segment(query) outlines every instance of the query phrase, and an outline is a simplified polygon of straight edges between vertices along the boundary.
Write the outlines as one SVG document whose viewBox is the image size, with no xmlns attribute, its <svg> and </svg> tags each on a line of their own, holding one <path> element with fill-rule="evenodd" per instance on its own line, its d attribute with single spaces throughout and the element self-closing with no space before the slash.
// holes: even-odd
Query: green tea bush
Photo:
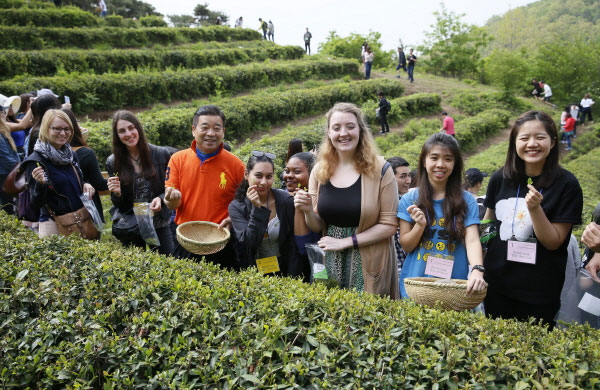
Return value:
<svg viewBox="0 0 600 390">
<path fill-rule="evenodd" d="M 508 140 L 500 143 L 493 145 L 478 153 L 468 158 L 465 162 L 465 168 L 477 168 L 484 172 L 491 174 L 502 167 L 505 163 L 508 147 Z"/>
<path fill-rule="evenodd" d="M 372 388 L 439 389 L 596 389 L 600 382 L 600 332 L 583 325 L 548 331 L 531 323 L 488 319 L 478 314 L 422 308 L 408 301 L 397 302 L 367 294 L 305 284 L 298 280 L 261 276 L 253 269 L 239 273 L 227 272 L 209 264 L 174 259 L 135 249 L 126 249 L 110 244 L 56 236 L 41 241 L 14 219 L 0 215 L 0 330 L 0 382 L 4 388 L 134 389 L 291 388 L 313 389 Z"/>
<path fill-rule="evenodd" d="M 442 98 L 437 94 L 433 93 L 419 93 L 395 99 L 388 99 L 391 105 L 391 110 L 388 114 L 387 118 L 389 124 L 394 124 L 400 122 L 408 117 L 419 115 L 424 115 L 436 112 L 441 111 L 440 103 Z M 369 102 L 363 106 L 363 110 L 366 120 L 371 124 L 379 124 L 379 119 L 376 118 L 375 111 L 379 104 L 378 98 L 375 101 Z"/>
<path fill-rule="evenodd" d="M 530 102 L 523 99 L 517 98 L 513 95 L 500 92 L 485 92 L 463 91 L 453 96 L 450 100 L 450 104 L 464 113 L 470 115 L 475 115 L 485 110 L 495 108 L 508 110 L 520 113 L 533 108 Z"/>
<path fill-rule="evenodd" d="M 258 93 L 234 98 L 205 100 L 186 103 L 168 108 L 158 107 L 150 111 L 139 113 L 138 117 L 143 125 L 150 142 L 160 145 L 166 145 L 182 148 L 189 147 L 192 138 L 191 131 L 191 122 L 193 114 L 200 105 L 216 104 L 223 110 L 227 118 L 225 138 L 229 142 L 244 139 L 273 125 L 283 123 L 308 115 L 325 112 L 337 102 L 344 101 L 360 104 L 375 97 L 377 91 L 382 90 L 390 97 L 402 95 L 404 89 L 401 83 L 395 80 L 382 79 L 353 82 L 340 82 L 316 88 L 297 89 L 281 92 Z M 110 154 L 112 132 L 110 121 L 81 123 L 90 131 L 88 142 L 93 149 L 102 165 Z"/>
<path fill-rule="evenodd" d="M 91 13 L 76 7 L 62 7 L 60 8 L 35 9 L 31 8 L 18 8 L 0 9 L 0 25 L 7 26 L 58 27 L 72 28 L 73 27 L 97 27 L 100 23 L 100 19 Z"/>
<path fill-rule="evenodd" d="M 130 48 L 145 47 L 155 45 L 169 45 L 203 41 L 218 41 L 222 42 L 244 40 L 257 40 L 262 37 L 258 32 L 250 29 L 235 29 L 224 26 L 211 26 L 200 28 L 117 28 L 113 27 L 97 28 L 53 28 L 9 26 L 0 26 L 0 39 L 3 43 L 5 49 L 30 50 L 48 48 L 79 48 L 88 49 L 101 44 L 116 48 Z"/>
<path fill-rule="evenodd" d="M 53 2 L 46 1 L 28 0 L 0 0 L 0 9 L 15 8 L 56 8 Z"/>
<path fill-rule="evenodd" d="M 564 156 L 562 161 L 563 163 L 569 161 L 573 160 L 589 152 L 593 149 L 600 147 L 600 125 L 596 125 L 590 126 L 585 133 L 578 135 L 577 139 L 572 143 L 572 149 L 569 153 Z"/>
<path fill-rule="evenodd" d="M 0 52 L 0 78 L 9 79 L 18 75 L 45 76 L 54 76 L 57 72 L 80 73 L 119 73 L 131 70 L 164 70 L 170 68 L 196 69 L 220 65 L 233 65 L 269 59 L 278 59 L 285 60 L 298 59 L 304 57 L 304 50 L 298 46 L 272 46 L 260 47 L 244 48 L 225 48 L 201 50 L 184 48 L 164 49 L 141 49 L 137 50 L 127 49 L 103 50 L 57 50 L 27 51 L 9 50 Z"/>
<path fill-rule="evenodd" d="M 147 15 L 140 18 L 139 21 L 142 27 L 166 27 L 168 26 L 163 17 L 155 15 Z"/>
<path fill-rule="evenodd" d="M 27 78 L 22 81 L 0 81 L 0 91 L 9 95 L 17 95 L 26 91 L 42 88 L 51 88 L 56 94 L 69 96 L 75 111 L 81 113 L 99 110 L 117 109 L 126 106 L 147 106 L 155 103 L 176 100 L 185 100 L 203 96 L 227 93 L 229 94 L 284 82 L 291 83 L 312 78 L 336 78 L 342 75 L 357 75 L 358 65 L 351 60 L 338 60 L 320 61 L 307 60 L 303 61 L 287 61 L 275 62 L 268 65 L 255 63 L 232 67 L 224 66 L 199 69 L 184 69 L 173 71 L 130 72 L 119 74 L 93 75 L 89 74 L 35 78 Z"/>
<path fill-rule="evenodd" d="M 563 167 L 571 172 L 576 176 L 583 191 L 584 204 L 582 218 L 585 225 L 590 221 L 593 210 L 600 201 L 600 147 L 594 148 L 576 158 L 564 164 Z"/>
</svg>

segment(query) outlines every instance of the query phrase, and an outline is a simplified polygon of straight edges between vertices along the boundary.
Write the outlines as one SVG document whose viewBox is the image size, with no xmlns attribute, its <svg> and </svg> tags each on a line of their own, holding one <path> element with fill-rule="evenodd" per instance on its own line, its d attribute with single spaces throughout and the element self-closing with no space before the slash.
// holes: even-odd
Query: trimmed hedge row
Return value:
<svg viewBox="0 0 600 390">
<path fill-rule="evenodd" d="M 15 8 L 20 8 L 24 7 L 31 8 L 55 8 L 54 3 L 49 1 L 25 0 L 0 0 L 0 9 Z"/>
<path fill-rule="evenodd" d="M 258 31 L 247 29 L 235 29 L 224 26 L 212 26 L 200 28 L 113 28 L 109 27 L 103 28 L 47 28 L 0 26 L 0 39 L 3 43 L 5 49 L 29 50 L 47 48 L 58 48 L 65 49 L 73 47 L 87 49 L 103 45 L 116 48 L 130 48 L 145 47 L 155 45 L 168 45 L 202 41 L 258 40 L 262 37 Z"/>
<path fill-rule="evenodd" d="M 533 105 L 525 99 L 518 98 L 511 94 L 508 95 L 501 92 L 478 92 L 469 90 L 458 93 L 451 98 L 450 104 L 464 113 L 470 115 L 475 115 L 486 110 L 494 108 L 510 110 L 511 111 L 521 113 L 533 108 Z"/>
<path fill-rule="evenodd" d="M 406 159 L 412 166 L 416 166 L 420 152 L 424 143 L 429 136 L 439 131 L 441 124 L 440 120 L 433 119 L 429 120 L 411 121 L 403 133 L 397 134 L 390 134 L 383 137 L 378 137 L 376 141 L 380 149 L 387 158 L 394 156 L 400 156 Z M 461 148 L 463 154 L 474 148 L 479 143 L 503 128 L 507 126 L 511 113 L 505 110 L 495 109 L 489 109 L 473 117 L 467 118 L 455 123 L 456 136 Z"/>
<path fill-rule="evenodd" d="M 96 27 L 100 23 L 99 18 L 91 13 L 76 7 L 63 7 L 59 8 L 36 9 L 26 8 L 0 9 L 0 25 L 9 26 L 24 26 L 47 27 L 63 27 L 67 28 L 80 27 Z"/>
<path fill-rule="evenodd" d="M 441 96 L 435 93 L 419 93 L 395 99 L 388 99 L 391 105 L 391 110 L 388 114 L 387 118 L 389 124 L 394 124 L 400 122 L 408 117 L 419 115 L 424 115 L 441 111 L 440 102 L 441 104 Z M 363 107 L 363 112 L 368 123 L 375 125 L 380 125 L 379 119 L 376 116 L 375 110 L 379 105 L 379 100 L 366 103 Z"/>
<path fill-rule="evenodd" d="M 159 108 L 138 114 L 138 118 L 144 126 L 149 142 L 181 148 L 189 147 L 191 140 L 191 122 L 193 114 L 199 106 L 207 104 L 217 104 L 224 112 L 227 118 L 226 129 L 226 140 L 231 141 L 241 140 L 256 132 L 274 125 L 312 114 L 324 112 L 337 102 L 344 101 L 360 104 L 370 99 L 374 99 L 379 89 L 391 97 L 402 95 L 404 89 L 401 83 L 395 80 L 383 79 L 376 79 L 353 82 L 341 82 L 321 87 L 304 89 L 295 89 L 283 92 L 260 93 L 234 98 L 205 100 L 188 103 L 166 109 Z M 102 165 L 110 154 L 112 132 L 110 121 L 82 123 L 90 132 L 88 142 L 97 155 Z"/>
<path fill-rule="evenodd" d="M 502 167 L 505 164 L 508 147 L 508 141 L 505 141 L 491 146 L 481 152 L 469 157 L 465 162 L 465 168 L 477 168 L 484 172 L 491 174 Z"/>
<path fill-rule="evenodd" d="M 96 242 L 55 236 L 41 241 L 16 220 L 3 214 L 0 218 L 0 304 L 2 339 L 0 346 L 1 383 L 6 388 L 75 388 L 79 389 L 218 388 L 304 388 L 308 389 L 375 388 L 435 389 L 482 388 L 531 389 L 597 388 L 600 381 L 600 332 L 583 325 L 550 331 L 524 322 L 488 319 L 478 314 L 422 308 L 408 301 L 396 302 L 370 295 L 306 284 L 289 278 L 262 277 L 253 269 L 239 273 L 228 272 L 211 265 L 167 258 L 158 254 Z"/>
<path fill-rule="evenodd" d="M 563 158 L 563 163 L 569 161 L 573 160 L 587 153 L 591 150 L 600 147 L 600 125 L 596 125 L 588 126 L 589 127 L 585 133 L 578 135 L 576 140 L 573 140 L 572 146 L 572 150 L 567 153 Z"/>
<path fill-rule="evenodd" d="M 265 64 L 252 63 L 233 67 L 223 66 L 201 69 L 137 72 L 129 72 L 121 74 L 106 74 L 100 75 L 84 74 L 76 76 L 61 76 L 38 78 L 28 78 L 22 81 L 0 81 L 0 90 L 8 96 L 42 88 L 51 88 L 56 94 L 69 96 L 76 112 L 81 113 L 99 110 L 117 109 L 128 106 L 147 106 L 155 103 L 196 98 L 203 96 L 227 93 L 228 94 L 284 82 L 294 82 L 314 78 L 334 79 L 344 75 L 357 75 L 359 65 L 350 60 L 307 60 L 303 61 L 284 61 Z"/>
<path fill-rule="evenodd" d="M 300 46 L 270 46 L 251 48 L 234 48 L 203 50 L 181 48 L 157 50 L 153 49 L 146 49 L 134 50 L 130 49 L 102 50 L 54 50 L 32 51 L 0 51 L 0 78 L 9 79 L 17 75 L 48 76 L 53 76 L 58 72 L 77 73 L 119 73 L 131 70 L 146 70 L 150 69 L 161 70 L 169 68 L 180 68 L 197 69 L 211 66 L 224 65 L 233 65 L 269 59 L 289 60 L 302 58 L 305 52 Z"/>
<path fill-rule="evenodd" d="M 600 146 L 588 151 L 588 153 L 581 155 L 577 158 L 563 164 L 563 167 L 574 174 L 582 187 L 584 203 L 582 218 L 584 227 L 591 219 L 592 213 L 597 204 L 600 203 Z"/>
</svg>

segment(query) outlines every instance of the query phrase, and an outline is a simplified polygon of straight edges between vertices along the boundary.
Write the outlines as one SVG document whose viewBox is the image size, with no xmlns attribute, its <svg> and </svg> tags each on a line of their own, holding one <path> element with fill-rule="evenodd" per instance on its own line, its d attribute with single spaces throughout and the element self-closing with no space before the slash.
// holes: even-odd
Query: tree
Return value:
<svg viewBox="0 0 600 390">
<path fill-rule="evenodd" d="M 323 54 L 332 55 L 338 57 L 360 60 L 362 44 L 367 42 L 374 53 L 374 67 L 383 68 L 393 65 L 392 55 L 391 51 L 387 52 L 382 50 L 380 39 L 382 33 L 370 31 L 367 36 L 353 33 L 346 37 L 341 37 L 334 31 L 330 31 L 329 35 L 325 41 L 319 45 L 319 52 Z"/>
<path fill-rule="evenodd" d="M 208 3 L 198 4 L 194 9 L 194 16 L 196 17 L 198 25 L 206 26 L 207 25 L 215 25 L 218 17 L 221 21 L 224 25 L 229 19 L 229 16 L 224 13 L 220 11 L 213 11 L 208 8 Z"/>
<path fill-rule="evenodd" d="M 465 24 L 460 20 L 465 14 L 456 14 L 447 10 L 442 3 L 440 11 L 434 12 L 436 23 L 431 25 L 432 31 L 426 33 L 427 38 L 424 45 L 418 47 L 422 54 L 421 63 L 426 71 L 444 76 L 459 77 L 478 77 L 481 69 L 481 60 L 480 50 L 487 45 L 490 39 L 486 32 L 481 28 L 474 25 Z"/>
<path fill-rule="evenodd" d="M 196 20 L 194 16 L 190 15 L 168 15 L 169 20 L 173 25 L 175 27 L 190 27 L 196 23 Z"/>
<path fill-rule="evenodd" d="M 490 82 L 495 85 L 503 89 L 506 94 L 511 94 L 524 88 L 524 86 L 529 86 L 530 74 L 528 63 L 524 52 L 513 51 L 505 49 L 496 49 L 490 56 L 485 59 L 484 72 L 484 78 L 486 82 Z"/>
<path fill-rule="evenodd" d="M 154 7 L 150 4 L 139 0 L 111 0 L 106 2 L 108 14 L 114 14 L 122 16 L 126 18 L 138 18 L 148 15 L 153 15 L 162 16 L 160 13 L 156 12 Z M 65 0 L 63 4 L 73 5 L 88 11 L 94 11 L 99 0 Z"/>
</svg>

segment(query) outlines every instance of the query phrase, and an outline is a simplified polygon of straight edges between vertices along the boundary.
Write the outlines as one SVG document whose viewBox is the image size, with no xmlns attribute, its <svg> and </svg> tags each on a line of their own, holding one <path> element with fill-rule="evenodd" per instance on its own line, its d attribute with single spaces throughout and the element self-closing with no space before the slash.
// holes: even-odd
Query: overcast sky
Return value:
<svg viewBox="0 0 600 390">
<path fill-rule="evenodd" d="M 389 50 L 397 47 L 399 38 L 408 47 L 422 43 L 425 31 L 430 30 L 430 26 L 435 20 L 432 12 L 440 8 L 440 2 L 433 0 L 295 0 L 201 0 L 197 1 L 183 0 L 145 0 L 154 6 L 156 10 L 164 15 L 183 14 L 191 15 L 196 4 L 207 2 L 210 9 L 222 11 L 230 17 L 230 26 L 241 15 L 244 20 L 244 27 L 259 29 L 258 17 L 273 21 L 275 28 L 275 42 L 281 44 L 303 45 L 302 38 L 306 27 L 309 27 L 313 37 L 311 48 L 315 51 L 320 42 L 324 41 L 329 31 L 335 30 L 341 37 L 351 33 L 368 34 L 369 30 L 381 32 L 384 49 Z M 511 9 L 534 2 L 531 0 L 447 0 L 443 2 L 447 9 L 457 13 L 464 13 L 464 21 L 472 24 L 483 25 L 492 15 L 499 15 Z"/>
</svg>

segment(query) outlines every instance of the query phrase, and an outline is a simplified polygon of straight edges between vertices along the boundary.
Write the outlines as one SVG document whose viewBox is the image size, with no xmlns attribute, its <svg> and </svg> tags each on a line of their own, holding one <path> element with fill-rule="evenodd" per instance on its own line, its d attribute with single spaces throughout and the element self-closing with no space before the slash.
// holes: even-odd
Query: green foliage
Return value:
<svg viewBox="0 0 600 390">
<path fill-rule="evenodd" d="M 141 49 L 137 50 L 127 49 L 103 50 L 58 50 L 24 51 L 8 50 L 0 52 L 0 78 L 7 78 L 27 74 L 33 76 L 53 76 L 60 70 L 69 73 L 118 73 L 133 70 L 160 70 L 180 68 L 195 69 L 219 65 L 232 65 L 269 59 L 276 59 L 289 60 L 304 57 L 304 50 L 298 46 L 274 46 L 257 46 L 245 48 L 224 48 L 199 50 L 195 48 L 179 47 L 172 49 Z"/>
<path fill-rule="evenodd" d="M 120 15 L 107 15 L 104 19 L 106 25 L 110 27 L 126 27 L 126 22 L 124 18 Z"/>
<path fill-rule="evenodd" d="M 164 21 L 163 17 L 155 15 L 149 15 L 145 16 L 142 16 L 139 20 L 140 24 L 144 27 L 167 27 L 167 23 Z"/>
<path fill-rule="evenodd" d="M 211 25 L 215 25 L 218 17 L 222 23 L 226 23 L 229 19 L 228 15 L 220 11 L 214 11 L 209 9 L 207 3 L 202 4 L 198 4 L 194 9 L 194 15 L 197 19 L 198 23 L 203 26 Z"/>
<path fill-rule="evenodd" d="M 441 111 L 440 103 L 441 99 L 440 95 L 433 93 L 420 93 L 394 99 L 389 99 L 391 106 L 391 110 L 388 114 L 387 118 L 389 124 L 395 124 L 409 117 L 420 115 L 426 115 L 435 112 Z M 376 118 L 375 111 L 380 101 L 376 100 L 365 103 L 363 107 L 363 112 L 368 123 L 372 125 L 378 125 L 380 120 Z"/>
<path fill-rule="evenodd" d="M 508 147 L 508 141 L 506 141 L 490 146 L 481 152 L 470 157 L 465 162 L 465 168 L 477 168 L 484 172 L 491 174 L 502 167 L 505 163 Z"/>
<path fill-rule="evenodd" d="M 422 51 L 421 63 L 426 71 L 434 74 L 461 78 L 466 77 L 477 78 L 481 70 L 480 49 L 486 45 L 490 39 L 487 34 L 482 28 L 472 25 L 467 25 L 461 21 L 462 16 L 446 10 L 442 2 L 440 11 L 434 12 L 436 23 L 431 26 L 432 30 L 426 34 L 427 39 L 422 47 L 418 48 Z"/>
<path fill-rule="evenodd" d="M 97 27 L 100 23 L 98 18 L 90 13 L 75 7 L 65 7 L 61 8 L 54 8 L 40 9 L 26 8 L 0 9 L 0 25 L 7 26 L 25 26 L 48 27 Z"/>
<path fill-rule="evenodd" d="M 516 52 L 504 49 L 497 49 L 488 57 L 484 61 L 484 80 L 503 89 L 505 93 L 510 94 L 523 89 L 523 86 L 529 84 L 529 65 L 523 52 Z"/>
<path fill-rule="evenodd" d="M 355 75 L 357 71 L 357 64 L 349 60 L 326 61 L 307 60 L 303 61 L 287 61 L 275 62 L 267 66 L 263 64 L 247 64 L 234 67 L 222 66 L 200 69 L 183 69 L 175 71 L 163 71 L 131 72 L 119 74 L 57 76 L 40 78 L 28 78 L 22 81 L 8 81 L 0 82 L 0 90 L 9 95 L 17 95 L 23 91 L 45 88 L 49 88 L 59 95 L 66 95 L 70 97 L 74 110 L 81 113 L 97 110 L 116 109 L 126 106 L 147 106 L 151 104 L 175 100 L 182 100 L 223 93 L 233 93 L 283 82 L 292 82 L 314 78 L 334 78 L 344 74 Z M 84 99 L 89 94 L 96 98 L 94 102 Z"/>
<path fill-rule="evenodd" d="M 576 142 L 573 142 L 572 150 L 562 158 L 562 163 L 576 159 L 592 150 L 600 147 L 600 125 L 596 124 L 588 128 L 586 132 L 577 136 Z"/>
<path fill-rule="evenodd" d="M 463 91 L 456 94 L 450 99 L 450 103 L 452 106 L 469 115 L 475 115 L 485 110 L 493 108 L 508 109 L 515 113 L 520 113 L 532 108 L 531 103 L 515 97 L 511 94 L 492 92 Z"/>
<path fill-rule="evenodd" d="M 55 7 L 54 3 L 49 1 L 25 0 L 0 0 L 0 9 L 11 8 L 21 8 L 25 7 L 30 8 L 53 8 Z"/>
<path fill-rule="evenodd" d="M 226 129 L 226 140 L 231 141 L 240 140 L 276 124 L 285 123 L 303 116 L 325 112 L 337 102 L 344 101 L 359 104 L 375 98 L 377 91 L 383 90 L 386 95 L 392 97 L 401 95 L 405 89 L 399 81 L 385 79 L 376 79 L 349 83 L 339 82 L 316 88 L 292 89 L 281 92 L 267 92 L 232 98 L 195 101 L 168 108 L 157 107 L 153 110 L 142 112 L 137 115 L 144 127 L 149 142 L 160 145 L 166 145 L 182 148 L 188 147 L 191 141 L 191 121 L 193 114 L 199 106 L 209 104 L 219 105 L 227 117 Z M 88 128 L 90 133 L 88 143 L 93 148 L 102 164 L 110 154 L 112 132 L 110 121 L 82 123 L 82 126 Z"/>
<path fill-rule="evenodd" d="M 118 48 L 145 47 L 155 45 L 167 45 L 205 41 L 257 40 L 261 37 L 257 31 L 246 29 L 233 29 L 226 26 L 212 26 L 204 28 L 139 28 L 135 29 L 121 28 L 51 28 L 0 26 L 0 38 L 4 43 L 4 49 L 11 49 L 26 50 L 48 48 L 59 48 L 64 49 L 76 47 L 85 49 L 103 44 Z"/>
<path fill-rule="evenodd" d="M 151 4 L 138 0 L 111 0 L 106 2 L 108 14 L 116 14 L 128 18 L 140 18 L 147 15 L 160 15 Z M 96 12 L 97 1 L 81 0 L 63 0 L 63 5 L 67 4 L 74 5 L 85 10 Z"/>
<path fill-rule="evenodd" d="M 392 301 L 375 296 L 302 283 L 288 278 L 263 277 L 253 269 L 240 273 L 228 272 L 209 264 L 174 259 L 135 249 L 126 249 L 110 244 L 56 236 L 42 241 L 15 219 L 2 215 L 0 219 L 0 298 L 3 337 L 0 346 L 1 380 L 5 388 L 78 388 L 82 389 L 139 388 L 309 388 L 396 388 L 418 389 L 495 388 L 519 389 L 532 388 L 596 388 L 600 380 L 600 333 L 588 326 L 574 326 L 549 332 L 533 323 L 487 319 L 478 314 L 422 308 L 409 301 Z"/>
<path fill-rule="evenodd" d="M 191 27 L 195 24 L 196 20 L 193 15 L 168 15 L 168 17 L 170 21 L 174 26 L 175 27 Z"/>
<path fill-rule="evenodd" d="M 583 191 L 584 204 L 582 218 L 584 224 L 591 220 L 592 213 L 597 204 L 600 203 L 600 174 L 600 147 L 596 147 L 585 154 L 580 155 L 579 157 L 563 164 L 563 167 L 571 172 L 576 176 Z"/>
<path fill-rule="evenodd" d="M 382 50 L 381 37 L 381 33 L 370 31 L 368 35 L 361 35 L 356 33 L 352 33 L 346 37 L 341 37 L 334 31 L 330 31 L 328 36 L 325 41 L 319 45 L 319 52 L 328 55 L 332 55 L 338 57 L 354 59 L 360 61 L 362 45 L 366 42 L 373 51 L 374 55 L 373 67 L 378 68 L 385 68 L 393 65 L 393 51 L 386 52 Z"/>
</svg>

